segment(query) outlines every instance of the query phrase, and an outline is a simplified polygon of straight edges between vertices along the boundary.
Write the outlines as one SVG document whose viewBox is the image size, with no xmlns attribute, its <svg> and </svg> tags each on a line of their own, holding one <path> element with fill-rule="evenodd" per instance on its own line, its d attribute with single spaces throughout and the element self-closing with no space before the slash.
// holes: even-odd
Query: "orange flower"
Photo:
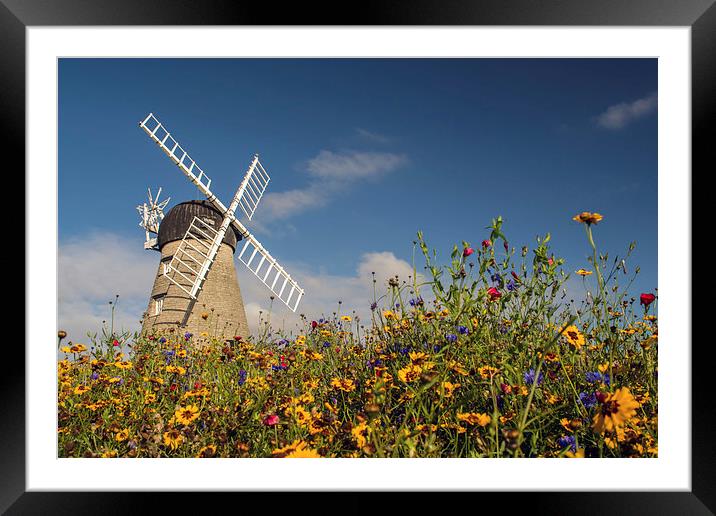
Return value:
<svg viewBox="0 0 716 516">
<path fill-rule="evenodd" d="M 578 214 L 572 219 L 580 223 L 585 223 L 588 225 L 595 224 L 599 222 L 603 219 L 602 215 L 598 213 L 586 212 L 582 212 Z"/>
</svg>

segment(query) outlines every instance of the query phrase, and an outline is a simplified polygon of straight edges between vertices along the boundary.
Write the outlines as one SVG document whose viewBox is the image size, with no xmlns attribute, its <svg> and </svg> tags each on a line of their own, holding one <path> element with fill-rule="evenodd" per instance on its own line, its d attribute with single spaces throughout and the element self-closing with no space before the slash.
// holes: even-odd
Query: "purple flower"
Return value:
<svg viewBox="0 0 716 516">
<path fill-rule="evenodd" d="M 370 307 L 371 311 L 373 311 L 377 308 L 377 304 L 378 303 L 375 302 L 371 303 Z"/>
<path fill-rule="evenodd" d="M 469 333 L 469 331 L 467 327 L 463 326 L 458 326 L 457 329 L 458 333 L 465 335 Z"/>
<path fill-rule="evenodd" d="M 247 371 L 242 369 L 239 372 L 238 385 L 241 386 L 244 384 L 247 378 Z"/>
<path fill-rule="evenodd" d="M 506 287 L 508 291 L 513 291 L 516 289 L 516 285 L 514 281 L 513 279 L 509 280 L 506 286 Z"/>
<path fill-rule="evenodd" d="M 535 380 L 535 369 L 531 368 L 529 371 L 525 372 L 523 376 L 524 380 L 527 385 L 532 385 Z M 540 385 L 544 379 L 544 375 L 541 371 L 537 380 L 537 385 Z"/>
<path fill-rule="evenodd" d="M 97 371 L 93 372 L 91 376 L 89 377 L 93 380 L 97 380 L 99 377 L 99 375 Z"/>
<path fill-rule="evenodd" d="M 585 408 L 590 409 L 596 405 L 597 403 L 596 395 L 593 393 L 582 392 L 578 394 L 580 399 Z"/>
<path fill-rule="evenodd" d="M 576 438 L 572 435 L 566 435 L 568 436 L 563 436 L 558 439 L 557 444 L 562 448 L 569 447 L 572 452 L 576 452 Z"/>
<path fill-rule="evenodd" d="M 323 342 L 323 347 L 326 348 L 330 347 L 330 342 L 326 341 Z"/>
<path fill-rule="evenodd" d="M 446 334 L 445 336 L 446 340 L 450 342 L 454 342 L 457 340 L 457 336 L 454 334 Z"/>
<path fill-rule="evenodd" d="M 163 344 L 164 343 L 166 342 L 166 338 L 165 337 L 161 337 L 159 340 L 159 342 Z"/>
<path fill-rule="evenodd" d="M 187 340 L 187 341 L 192 337 L 192 333 L 188 332 L 187 331 L 184 335 L 185 340 Z"/>
<path fill-rule="evenodd" d="M 592 384 L 597 383 L 603 383 L 608 386 L 610 383 L 610 379 L 608 374 L 603 374 L 599 372 L 594 371 L 592 372 L 588 372 L 584 375 L 587 382 Z"/>
</svg>

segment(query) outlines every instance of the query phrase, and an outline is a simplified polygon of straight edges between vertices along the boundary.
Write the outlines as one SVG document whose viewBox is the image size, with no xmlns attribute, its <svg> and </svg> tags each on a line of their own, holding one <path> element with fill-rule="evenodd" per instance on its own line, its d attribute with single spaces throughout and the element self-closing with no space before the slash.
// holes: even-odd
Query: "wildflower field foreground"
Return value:
<svg viewBox="0 0 716 516">
<path fill-rule="evenodd" d="M 628 286 L 639 270 L 627 274 L 626 261 L 634 246 L 617 258 L 598 253 L 592 231 L 603 216 L 585 211 L 574 218 L 585 230 L 591 259 L 570 269 L 550 251 L 548 234 L 532 247 L 512 248 L 502 233 L 502 219 L 494 219 L 484 240 L 473 248 L 467 241 L 453 248 L 450 265 L 439 266 L 420 233 L 415 243 L 427 263 L 408 278 L 392 278 L 371 307 L 371 322 L 338 311 L 326 320 L 305 318 L 301 335 L 279 335 L 266 326 L 257 337 L 193 335 L 178 330 L 152 335 L 105 334 L 90 345 L 58 341 L 64 357 L 58 364 L 58 448 L 60 457 L 652 457 L 657 456 L 657 324 L 654 293 L 629 298 Z M 564 283 L 572 273 L 585 282 L 585 300 L 573 304 L 564 293 Z"/>
</svg>

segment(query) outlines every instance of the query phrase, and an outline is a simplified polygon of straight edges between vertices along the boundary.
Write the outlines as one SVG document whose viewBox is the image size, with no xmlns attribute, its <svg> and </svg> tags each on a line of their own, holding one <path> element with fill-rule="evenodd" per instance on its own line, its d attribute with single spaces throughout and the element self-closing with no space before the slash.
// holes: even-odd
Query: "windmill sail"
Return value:
<svg viewBox="0 0 716 516">
<path fill-rule="evenodd" d="M 239 205 L 250 221 L 270 179 L 268 174 L 255 155 L 228 209 L 209 189 L 211 180 L 151 112 L 139 125 L 149 136 L 159 146 L 190 180 L 224 216 L 221 228 L 213 235 L 209 233 L 204 235 L 206 242 L 198 243 L 202 239 L 195 236 L 204 228 L 192 223 L 180 245 L 176 254 L 177 262 L 173 258 L 167 269 L 170 274 L 174 274 L 172 281 L 195 301 L 229 225 L 233 226 L 246 241 L 239 258 L 279 299 L 295 312 L 304 293 L 303 289 L 297 283 L 240 222 L 236 219 L 235 210 Z M 242 258 L 250 245 L 253 250 L 248 258 Z M 209 242 L 205 251 L 199 252 L 200 246 Z M 258 263 L 253 261 L 257 254 L 261 257 Z M 190 247 L 194 242 L 198 245 Z M 267 268 L 261 269 L 265 263 Z"/>
<path fill-rule="evenodd" d="M 245 243 L 238 257 L 240 261 L 290 309 L 295 312 L 305 291 L 298 284 L 253 236 L 249 234 L 245 239 Z"/>
<path fill-rule="evenodd" d="M 239 204 L 249 220 L 251 220 L 261 198 L 270 180 L 269 175 L 259 161 L 257 156 L 255 156 L 255 164 L 248 171 L 242 183 L 245 184 L 245 189 L 242 193 Z"/>
</svg>

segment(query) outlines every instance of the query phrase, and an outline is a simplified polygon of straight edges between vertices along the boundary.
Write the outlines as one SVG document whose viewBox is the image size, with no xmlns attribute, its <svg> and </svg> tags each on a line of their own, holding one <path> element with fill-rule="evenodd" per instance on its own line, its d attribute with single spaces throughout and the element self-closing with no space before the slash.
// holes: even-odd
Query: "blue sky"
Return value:
<svg viewBox="0 0 716 516">
<path fill-rule="evenodd" d="M 211 178 L 213 192 L 228 204 L 253 154 L 257 152 L 273 179 L 249 227 L 277 259 L 307 284 L 303 311 L 331 311 L 337 298 L 349 296 L 364 305 L 363 284 L 370 283 L 368 268 L 406 270 L 417 230 L 423 230 L 428 244 L 446 258 L 453 244 L 466 239 L 476 244 L 487 236 L 484 228 L 497 214 L 503 216 L 505 233 L 514 245 L 533 245 L 535 235 L 551 232 L 554 251 L 566 258 L 570 271 L 587 265 L 588 249 L 582 228 L 570 218 L 579 211 L 599 211 L 606 218 L 595 228 L 598 245 L 611 254 L 622 254 L 632 239 L 638 242 L 630 265 L 642 267 L 633 293 L 653 291 L 657 284 L 657 60 L 651 59 L 61 59 L 59 66 L 59 164 L 60 322 L 78 328 L 95 324 L 116 292 L 123 297 L 122 323 L 131 326 L 145 307 L 159 255 L 142 249 L 143 237 L 135 207 L 146 200 L 146 188 L 162 186 L 174 203 L 198 197 L 195 190 L 137 126 L 148 112 L 154 112 Z M 239 276 L 250 320 L 268 296 L 251 276 Z"/>
</svg>

